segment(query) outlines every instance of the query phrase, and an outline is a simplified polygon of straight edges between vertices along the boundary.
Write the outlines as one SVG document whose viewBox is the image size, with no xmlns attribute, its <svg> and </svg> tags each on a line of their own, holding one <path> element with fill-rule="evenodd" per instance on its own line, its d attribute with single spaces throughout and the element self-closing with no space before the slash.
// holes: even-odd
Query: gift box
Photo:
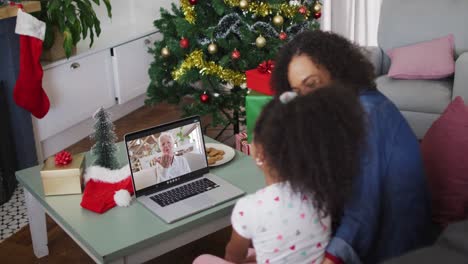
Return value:
<svg viewBox="0 0 468 264">
<path fill-rule="evenodd" d="M 248 143 L 251 143 L 253 136 L 253 132 L 255 125 L 257 119 L 261 112 L 263 108 L 272 98 L 272 96 L 265 95 L 254 91 L 251 91 L 246 97 L 245 107 L 246 111 L 246 117 L 247 135 Z"/>
<path fill-rule="evenodd" d="M 55 165 L 55 157 L 51 157 L 47 159 L 40 173 L 44 191 L 45 196 L 52 195 L 77 194 L 82 193 L 83 187 L 83 175 L 85 163 L 85 153 L 81 154 L 73 155 L 72 160 L 69 164 L 65 165 Z"/>
<path fill-rule="evenodd" d="M 247 134 L 246 132 L 242 132 L 235 135 L 236 141 L 236 149 L 242 152 L 247 155 L 250 155 L 251 146 L 247 141 Z"/>
<path fill-rule="evenodd" d="M 263 94 L 270 95 L 275 94 L 271 88 L 270 83 L 271 73 L 274 67 L 274 63 L 271 61 L 267 61 L 262 63 L 255 69 L 250 70 L 246 71 L 246 82 L 247 88 L 258 92 Z"/>
</svg>

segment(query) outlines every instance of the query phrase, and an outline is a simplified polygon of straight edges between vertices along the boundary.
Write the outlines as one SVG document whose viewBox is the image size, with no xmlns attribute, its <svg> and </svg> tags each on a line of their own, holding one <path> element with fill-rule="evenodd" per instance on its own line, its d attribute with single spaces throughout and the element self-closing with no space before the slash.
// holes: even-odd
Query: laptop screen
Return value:
<svg viewBox="0 0 468 264">
<path fill-rule="evenodd" d="M 208 168 L 205 153 L 204 141 L 200 121 L 198 117 L 191 118 L 129 134 L 125 138 L 128 155 L 135 191 L 138 196 L 148 191 L 156 191 L 179 183 L 186 180 L 190 180 L 207 172 Z"/>
</svg>

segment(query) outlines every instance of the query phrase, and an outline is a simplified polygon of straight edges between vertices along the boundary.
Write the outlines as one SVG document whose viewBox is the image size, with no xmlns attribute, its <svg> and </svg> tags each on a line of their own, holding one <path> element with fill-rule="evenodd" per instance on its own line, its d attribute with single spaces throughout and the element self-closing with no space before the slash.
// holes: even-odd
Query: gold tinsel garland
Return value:
<svg viewBox="0 0 468 264">
<path fill-rule="evenodd" d="M 182 10 L 186 20 L 191 24 L 195 24 L 196 15 L 195 11 L 195 7 L 189 3 L 189 0 L 182 0 L 180 1 Z"/>
<path fill-rule="evenodd" d="M 250 1 L 248 7 L 248 11 L 258 16 L 265 17 L 272 14 L 277 14 L 282 15 L 290 19 L 294 17 L 298 11 L 299 6 L 288 5 L 290 4 L 285 3 L 278 5 L 271 5 L 265 2 Z M 232 7 L 239 7 L 240 3 L 240 0 L 223 0 L 226 4 Z M 306 15 L 306 19 L 310 13 L 309 11 Z"/>
<path fill-rule="evenodd" d="M 243 73 L 234 71 L 229 69 L 225 69 L 221 66 L 212 61 L 205 61 L 203 58 L 203 52 L 200 50 L 196 50 L 189 54 L 178 69 L 175 69 L 172 73 L 173 78 L 177 81 L 179 79 L 189 70 L 193 68 L 199 69 L 202 75 L 213 75 L 217 76 L 222 80 L 231 83 L 235 86 L 238 86 L 245 83 L 245 74 Z"/>
<path fill-rule="evenodd" d="M 271 5 L 265 2 L 251 1 L 253 2 L 249 2 L 248 11 L 258 16 L 265 17 L 272 14 L 277 14 L 282 15 L 290 19 L 294 17 L 298 11 L 298 7 L 290 5 L 285 3 L 278 5 Z M 196 16 L 195 10 L 195 6 L 190 4 L 188 0 L 180 0 L 182 10 L 186 20 L 191 24 L 195 24 Z M 240 3 L 240 0 L 224 0 L 225 3 L 231 7 L 239 7 Z M 308 10 L 304 17 L 307 19 L 311 12 Z"/>
</svg>

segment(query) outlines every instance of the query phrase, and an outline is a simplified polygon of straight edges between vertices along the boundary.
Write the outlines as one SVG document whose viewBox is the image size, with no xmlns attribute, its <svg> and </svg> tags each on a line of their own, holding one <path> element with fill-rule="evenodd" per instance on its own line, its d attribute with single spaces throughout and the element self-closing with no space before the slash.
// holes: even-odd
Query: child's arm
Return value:
<svg viewBox="0 0 468 264">
<path fill-rule="evenodd" d="M 246 258 L 248 250 L 249 247 L 251 242 L 250 240 L 245 238 L 240 235 L 233 229 L 232 232 L 231 238 L 229 242 L 226 247 L 225 261 L 226 260 L 235 263 L 243 263 Z"/>
</svg>

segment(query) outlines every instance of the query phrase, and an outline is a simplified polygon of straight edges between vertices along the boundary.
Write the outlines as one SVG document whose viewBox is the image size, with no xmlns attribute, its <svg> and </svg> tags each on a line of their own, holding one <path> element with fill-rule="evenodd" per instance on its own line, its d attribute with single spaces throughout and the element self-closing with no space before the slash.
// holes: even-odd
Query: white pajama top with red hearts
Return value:
<svg viewBox="0 0 468 264">
<path fill-rule="evenodd" d="M 247 239 L 251 239 L 256 252 L 258 264 L 291 263 L 320 264 L 324 257 L 326 247 L 331 237 L 331 217 L 321 217 L 321 213 L 316 210 L 313 204 L 313 196 L 294 193 L 288 183 L 276 183 L 260 190 L 255 193 L 241 198 L 236 204 L 231 217 L 232 226 L 237 233 Z"/>
</svg>

